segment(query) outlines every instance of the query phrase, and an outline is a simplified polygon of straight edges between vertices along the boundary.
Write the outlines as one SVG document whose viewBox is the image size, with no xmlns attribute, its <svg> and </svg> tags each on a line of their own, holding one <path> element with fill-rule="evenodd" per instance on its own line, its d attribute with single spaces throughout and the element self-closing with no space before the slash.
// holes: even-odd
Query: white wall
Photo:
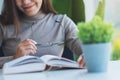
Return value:
<svg viewBox="0 0 120 80">
<path fill-rule="evenodd" d="M 120 0 L 106 0 L 105 13 L 105 17 L 104 15 L 105 21 L 112 22 L 113 22 L 115 27 L 119 27 L 118 26 L 120 27 Z M 92 19 L 95 13 L 98 6 L 98 2 L 102 0 L 83 0 L 85 5 L 85 9 L 86 21 L 87 22 Z"/>
<path fill-rule="evenodd" d="M 86 16 L 85 21 L 87 22 L 91 20 L 95 14 L 96 10 L 97 10 L 99 1 L 102 1 L 100 0 L 83 0 L 85 5 L 85 18 Z"/>
<path fill-rule="evenodd" d="M 105 13 L 105 20 L 108 21 L 113 22 L 115 27 L 119 27 L 118 26 L 120 27 L 120 0 L 106 0 L 106 4 Z"/>
</svg>

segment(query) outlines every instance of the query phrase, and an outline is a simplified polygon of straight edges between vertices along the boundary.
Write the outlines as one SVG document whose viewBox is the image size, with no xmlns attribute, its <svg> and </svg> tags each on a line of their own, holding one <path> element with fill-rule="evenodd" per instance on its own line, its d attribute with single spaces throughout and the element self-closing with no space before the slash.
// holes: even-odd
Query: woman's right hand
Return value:
<svg viewBox="0 0 120 80">
<path fill-rule="evenodd" d="M 37 49 L 37 48 L 35 44 L 37 44 L 34 40 L 30 39 L 26 39 L 24 40 L 19 44 L 18 45 L 17 51 L 15 55 L 14 56 L 13 55 L 14 59 L 27 55 L 32 54 L 30 53 L 35 54 Z"/>
</svg>

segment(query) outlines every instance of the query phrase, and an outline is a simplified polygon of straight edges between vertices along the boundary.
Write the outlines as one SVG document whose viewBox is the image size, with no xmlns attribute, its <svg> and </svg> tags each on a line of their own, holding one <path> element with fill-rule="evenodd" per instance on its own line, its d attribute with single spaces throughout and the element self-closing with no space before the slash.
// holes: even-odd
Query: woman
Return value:
<svg viewBox="0 0 120 80">
<path fill-rule="evenodd" d="M 4 59 L 5 60 L 2 64 L 7 61 L 18 58 L 22 56 L 29 55 L 41 56 L 47 54 L 55 55 L 57 56 L 61 56 L 65 45 L 70 48 L 70 50 L 77 54 L 77 55 L 81 55 L 82 53 L 79 40 L 78 39 L 76 35 L 76 34 L 78 31 L 76 26 L 71 19 L 64 15 L 57 14 L 54 10 L 51 4 L 50 0 L 4 0 L 4 5 L 1 17 L 0 18 L 1 23 L 0 28 L 0 37 L 1 35 L 0 42 L 0 46 L 1 46 L 3 50 L 3 54 L 6 56 L 11 56 L 13 57 L 8 57 L 2 58 L 2 60 Z M 79 58 L 78 62 L 82 65 L 84 64 L 84 60 Z"/>
</svg>

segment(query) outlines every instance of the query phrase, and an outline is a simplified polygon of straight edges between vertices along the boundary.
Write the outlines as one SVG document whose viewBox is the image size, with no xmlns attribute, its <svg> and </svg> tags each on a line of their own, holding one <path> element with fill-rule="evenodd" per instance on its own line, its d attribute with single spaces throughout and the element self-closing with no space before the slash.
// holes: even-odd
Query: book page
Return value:
<svg viewBox="0 0 120 80">
<path fill-rule="evenodd" d="M 58 67 L 56 66 L 61 67 L 76 68 L 80 68 L 78 63 L 75 61 L 68 59 L 60 57 L 59 57 L 52 55 L 44 55 L 46 56 L 42 56 L 41 59 L 47 64 L 51 66 L 55 66 Z"/>
<path fill-rule="evenodd" d="M 45 55 L 39 58 L 46 63 L 51 60 L 54 59 L 59 59 L 60 57 L 52 55 Z"/>
<path fill-rule="evenodd" d="M 4 64 L 3 69 L 3 74 L 10 74 L 13 73 L 11 74 L 18 73 L 33 72 L 38 71 L 44 71 L 46 69 L 46 65 L 42 60 L 41 61 L 39 57 L 31 56 L 25 56 L 21 57 L 17 59 L 11 61 Z"/>
<path fill-rule="evenodd" d="M 19 64 L 21 64 L 25 62 L 26 64 L 28 60 L 28 62 L 32 61 L 31 62 L 34 60 L 37 60 L 37 57 L 33 56 L 24 56 L 19 58 L 18 58 L 11 61 L 4 65 L 6 66 L 3 67 L 7 67 L 10 66 L 8 67 L 13 66 Z"/>
<path fill-rule="evenodd" d="M 17 66 L 29 64 L 36 63 L 44 63 L 41 59 L 37 58 L 29 58 L 27 59 L 26 59 L 22 61 L 21 61 L 18 63 L 13 65 L 13 66 Z"/>
</svg>

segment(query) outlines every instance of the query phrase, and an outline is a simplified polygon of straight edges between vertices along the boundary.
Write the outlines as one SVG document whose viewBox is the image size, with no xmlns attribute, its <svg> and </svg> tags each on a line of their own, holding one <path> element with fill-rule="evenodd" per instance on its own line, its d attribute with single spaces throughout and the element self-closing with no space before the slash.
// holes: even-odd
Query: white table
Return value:
<svg viewBox="0 0 120 80">
<path fill-rule="evenodd" d="M 78 69 L 64 70 L 50 71 L 40 72 L 30 73 L 22 74 L 6 75 L 2 75 L 2 70 L 0 70 L 0 80 L 120 80 L 120 61 L 111 61 L 109 65 L 108 72 L 104 73 L 88 73 L 86 69 L 81 69 L 83 70 Z"/>
</svg>

